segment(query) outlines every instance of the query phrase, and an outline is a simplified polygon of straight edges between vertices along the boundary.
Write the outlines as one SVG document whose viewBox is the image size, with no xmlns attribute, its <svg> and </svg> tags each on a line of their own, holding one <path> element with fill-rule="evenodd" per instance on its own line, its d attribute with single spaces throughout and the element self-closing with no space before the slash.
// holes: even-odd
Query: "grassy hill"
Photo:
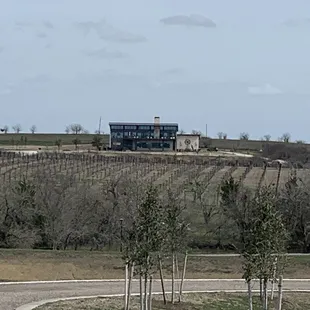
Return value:
<svg viewBox="0 0 310 310">
<path fill-rule="evenodd" d="M 310 144 L 294 143 L 287 143 L 276 141 L 247 140 L 221 139 L 213 139 L 205 137 L 201 137 L 200 146 L 203 149 L 210 149 L 227 150 L 237 152 L 244 152 L 255 155 L 262 156 L 274 159 L 282 159 L 297 162 L 308 163 L 310 148 Z M 33 134 L 29 133 L 21 133 L 19 134 L 10 133 L 6 134 L 0 134 L 0 147 L 13 149 L 15 148 L 24 149 L 36 149 L 37 147 L 50 149 L 55 148 L 56 140 L 60 139 L 63 146 L 66 146 L 66 150 L 74 149 L 73 141 L 76 137 L 80 140 L 79 149 L 82 150 L 89 147 L 95 134 L 80 134 L 76 135 L 72 134 L 50 133 L 37 133 Z M 109 134 L 102 135 L 104 144 L 109 145 Z"/>
<path fill-rule="evenodd" d="M 73 134 L 60 134 L 46 133 L 48 134 L 37 133 L 33 134 L 29 133 L 23 133 L 17 134 L 10 133 L 6 134 L 0 134 L 0 146 L 24 145 L 43 146 L 54 146 L 57 139 L 61 139 L 63 145 L 68 145 L 73 144 L 73 140 L 77 137 Z M 79 134 L 78 137 L 82 144 L 91 144 L 94 134 Z M 108 144 L 109 141 L 109 135 L 103 135 L 103 141 Z"/>
</svg>

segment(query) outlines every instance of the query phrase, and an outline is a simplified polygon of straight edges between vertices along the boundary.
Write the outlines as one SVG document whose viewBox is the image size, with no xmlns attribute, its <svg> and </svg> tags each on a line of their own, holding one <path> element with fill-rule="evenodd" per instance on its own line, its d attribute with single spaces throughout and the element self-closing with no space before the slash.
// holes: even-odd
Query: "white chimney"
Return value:
<svg viewBox="0 0 310 310">
<path fill-rule="evenodd" d="M 154 138 L 156 139 L 160 139 L 160 117 L 154 117 Z"/>
</svg>

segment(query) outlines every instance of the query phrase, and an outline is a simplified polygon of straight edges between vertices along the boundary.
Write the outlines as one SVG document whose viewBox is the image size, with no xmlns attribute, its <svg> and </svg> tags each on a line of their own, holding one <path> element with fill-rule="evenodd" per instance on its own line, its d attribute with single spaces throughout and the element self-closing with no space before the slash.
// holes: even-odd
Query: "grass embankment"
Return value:
<svg viewBox="0 0 310 310">
<path fill-rule="evenodd" d="M 244 295 L 212 294 L 188 294 L 184 296 L 184 301 L 178 304 L 171 304 L 163 305 L 162 301 L 158 300 L 160 298 L 155 296 L 153 303 L 153 310 L 232 310 L 248 310 L 248 304 L 247 297 Z M 37 310 L 98 310 L 96 309 L 105 310 L 117 310 L 122 309 L 123 303 L 123 299 L 119 298 L 97 298 L 95 299 L 73 300 L 44 305 L 37 308 Z M 286 294 L 283 301 L 283 310 L 291 310 L 296 309 L 305 310 L 310 308 L 310 296 L 306 294 Z M 258 298 L 254 298 L 254 310 L 262 309 Z M 131 304 L 131 309 L 135 310 L 139 309 L 139 304 L 137 299 L 135 299 Z M 270 310 L 276 309 L 277 300 L 275 299 L 270 305 Z"/>
<path fill-rule="evenodd" d="M 119 253 L 115 253 L 83 251 L 53 251 L 31 250 L 0 250 L 0 281 L 19 281 L 42 280 L 104 279 L 119 278 L 124 278 L 124 264 Z M 189 257 L 187 265 L 186 278 L 242 278 L 242 260 L 237 257 Z M 285 274 L 285 278 L 310 278 L 310 256 L 301 256 L 299 257 L 289 257 L 288 264 Z M 170 276 L 169 262 L 166 263 L 165 277 Z M 179 257 L 179 268 L 180 274 L 183 267 L 183 257 Z"/>
<path fill-rule="evenodd" d="M 10 133 L 6 134 L 0 134 L 0 146 L 16 146 L 23 147 L 28 145 L 41 147 L 48 146 L 55 146 L 55 142 L 59 139 L 62 141 L 62 145 L 71 145 L 74 143 L 72 142 L 77 136 L 80 141 L 80 144 L 91 144 L 92 140 L 93 140 L 94 134 L 80 134 L 76 135 L 72 134 L 47 134 L 37 133 L 33 134 L 29 133 L 23 133 L 17 134 Z M 109 135 L 103 135 L 103 142 L 108 144 L 109 140 Z M 26 143 L 24 142 L 26 138 Z"/>
</svg>

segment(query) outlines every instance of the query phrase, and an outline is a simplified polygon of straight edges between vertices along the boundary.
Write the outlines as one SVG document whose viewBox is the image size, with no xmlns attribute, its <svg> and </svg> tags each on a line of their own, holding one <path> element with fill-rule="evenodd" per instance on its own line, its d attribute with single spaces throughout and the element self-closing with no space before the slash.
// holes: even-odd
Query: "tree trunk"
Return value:
<svg viewBox="0 0 310 310">
<path fill-rule="evenodd" d="M 130 303 L 131 291 L 131 287 L 134 271 L 134 263 L 131 263 L 130 266 L 130 271 L 128 285 L 127 302 L 126 308 L 124 309 L 129 310 L 130 308 Z"/>
<path fill-rule="evenodd" d="M 149 297 L 148 306 L 148 310 L 152 310 L 152 288 L 153 280 L 152 276 L 150 276 L 149 285 Z"/>
<path fill-rule="evenodd" d="M 269 299 L 273 300 L 274 298 L 274 287 L 276 279 L 277 265 L 277 257 L 276 257 L 274 262 L 273 269 L 273 275 L 271 283 L 272 284 L 271 291 L 271 298 Z"/>
<path fill-rule="evenodd" d="M 162 262 L 160 256 L 159 259 L 159 268 L 161 283 L 163 297 L 163 301 L 165 305 L 167 303 L 165 291 L 164 280 L 162 266 Z"/>
<path fill-rule="evenodd" d="M 143 310 L 148 310 L 147 307 L 148 305 L 147 300 L 148 302 L 147 297 L 148 293 L 147 291 L 148 279 L 148 275 L 146 271 L 145 270 L 144 279 L 144 306 Z"/>
<path fill-rule="evenodd" d="M 125 281 L 124 296 L 124 309 L 127 309 L 128 288 L 128 264 L 126 261 L 125 268 Z"/>
<path fill-rule="evenodd" d="M 177 281 L 175 284 L 175 291 L 179 291 L 179 289 L 180 289 L 178 285 L 179 283 L 180 278 L 179 269 L 178 258 L 176 253 L 175 255 L 175 278 Z"/>
<path fill-rule="evenodd" d="M 187 251 L 185 255 L 184 262 L 182 276 L 181 282 L 180 285 L 179 298 L 179 302 L 181 302 L 183 287 L 183 285 L 185 277 L 187 262 L 187 260 L 188 256 Z"/>
<path fill-rule="evenodd" d="M 251 280 L 250 278 L 247 282 L 248 290 L 248 296 L 249 306 L 249 310 L 253 310 L 253 304 L 252 289 L 252 285 Z"/>
<path fill-rule="evenodd" d="M 263 288 L 264 292 L 263 297 L 264 297 L 263 304 L 263 308 L 264 310 L 268 310 L 268 290 L 267 292 L 268 284 L 268 279 L 265 278 L 263 281 Z"/>
<path fill-rule="evenodd" d="M 140 271 L 139 277 L 140 291 L 140 310 L 143 310 L 143 282 L 141 268 Z"/>
<path fill-rule="evenodd" d="M 278 306 L 277 310 L 281 310 L 282 309 L 282 305 L 283 289 L 283 278 L 282 274 L 279 278 L 278 291 Z"/>
<path fill-rule="evenodd" d="M 263 279 L 260 278 L 259 280 L 260 282 L 259 281 L 260 285 L 260 297 L 262 304 L 263 302 Z"/>
<path fill-rule="evenodd" d="M 172 253 L 172 277 L 171 286 L 172 284 L 171 291 L 171 303 L 174 304 L 175 290 L 174 292 L 175 286 L 175 255 L 176 254 Z"/>
</svg>

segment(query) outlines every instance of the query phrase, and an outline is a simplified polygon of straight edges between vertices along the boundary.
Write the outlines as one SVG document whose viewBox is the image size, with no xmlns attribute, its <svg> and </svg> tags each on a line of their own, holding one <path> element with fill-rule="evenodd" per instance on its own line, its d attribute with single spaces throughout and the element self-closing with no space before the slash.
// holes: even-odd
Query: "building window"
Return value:
<svg viewBox="0 0 310 310">
<path fill-rule="evenodd" d="M 116 130 L 123 129 L 123 126 L 121 125 L 112 125 L 110 126 L 111 130 Z"/>
<path fill-rule="evenodd" d="M 124 128 L 125 126 L 125 130 L 136 130 L 136 126 L 134 125 L 125 125 Z"/>
<path fill-rule="evenodd" d="M 150 126 L 142 125 L 141 126 L 140 124 L 139 129 L 144 130 L 150 130 Z"/>
<path fill-rule="evenodd" d="M 123 137 L 123 132 L 111 132 L 111 138 L 116 139 L 124 138 Z"/>
<path fill-rule="evenodd" d="M 166 126 L 165 125 L 164 130 L 176 131 L 179 129 L 175 126 Z"/>
</svg>

